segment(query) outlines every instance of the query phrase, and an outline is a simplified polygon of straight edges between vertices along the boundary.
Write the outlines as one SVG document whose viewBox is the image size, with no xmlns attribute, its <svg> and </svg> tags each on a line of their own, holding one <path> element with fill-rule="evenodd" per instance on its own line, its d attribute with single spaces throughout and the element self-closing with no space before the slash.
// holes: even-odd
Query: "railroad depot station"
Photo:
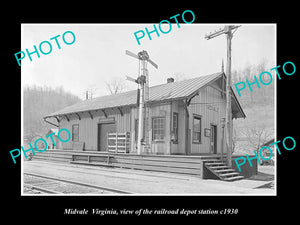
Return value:
<svg viewBox="0 0 300 225">
<path fill-rule="evenodd" d="M 69 130 L 72 136 L 70 141 L 61 144 L 60 149 L 48 150 L 35 156 L 37 158 L 46 157 L 77 164 L 87 164 L 170 172 L 198 175 L 201 178 L 212 178 L 230 181 L 241 179 L 257 173 L 257 163 L 253 160 L 254 167 L 244 164 L 241 173 L 237 172 L 234 160 L 237 156 L 232 157 L 232 168 L 228 167 L 225 162 L 220 160 L 221 155 L 226 158 L 225 136 L 224 125 L 226 109 L 226 97 L 225 93 L 226 79 L 224 72 L 219 72 L 210 75 L 202 76 L 177 82 L 171 77 L 163 84 L 155 86 L 149 88 L 149 101 L 145 104 L 148 109 L 148 127 L 143 135 L 149 138 L 149 145 L 142 145 L 141 153 L 137 153 L 139 108 L 136 90 L 85 100 L 45 116 L 44 120 L 56 126 L 60 129 L 65 128 Z M 232 110 L 232 118 L 237 119 L 246 117 L 233 91 L 232 92 L 231 106 Z"/>
</svg>

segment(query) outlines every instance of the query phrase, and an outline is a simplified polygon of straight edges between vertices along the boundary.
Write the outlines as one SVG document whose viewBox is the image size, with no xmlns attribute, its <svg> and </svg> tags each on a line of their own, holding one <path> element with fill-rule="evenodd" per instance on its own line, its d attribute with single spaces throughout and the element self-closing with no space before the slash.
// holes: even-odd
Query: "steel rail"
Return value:
<svg viewBox="0 0 300 225">
<path fill-rule="evenodd" d="M 24 182 L 24 186 L 28 187 L 28 188 L 44 192 L 50 194 L 62 194 L 64 193 L 54 191 L 44 188 L 33 185 L 32 185 L 25 183 Z"/>
<path fill-rule="evenodd" d="M 47 176 L 38 174 L 24 172 L 23 174 L 42 178 L 46 179 L 53 180 L 66 183 L 82 186 L 91 188 L 101 190 L 117 193 L 122 194 L 132 194 L 132 193 L 125 191 L 117 189 L 115 189 L 99 186 L 94 185 L 80 182 L 78 182 L 70 180 L 62 179 L 54 177 Z"/>
</svg>

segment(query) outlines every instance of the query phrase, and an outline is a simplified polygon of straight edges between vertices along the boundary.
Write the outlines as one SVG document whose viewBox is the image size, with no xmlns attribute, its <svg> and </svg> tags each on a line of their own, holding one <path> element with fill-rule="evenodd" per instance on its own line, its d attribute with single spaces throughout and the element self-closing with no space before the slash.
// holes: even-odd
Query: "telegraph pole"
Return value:
<svg viewBox="0 0 300 225">
<path fill-rule="evenodd" d="M 208 40 L 226 33 L 227 41 L 227 57 L 226 74 L 227 78 L 226 83 L 226 119 L 225 123 L 226 129 L 226 135 L 227 157 L 227 163 L 229 167 L 232 167 L 232 119 L 231 98 L 232 94 L 231 93 L 231 41 L 234 33 L 239 26 L 225 26 L 222 30 L 222 28 L 208 35 L 205 35 L 205 38 Z M 232 30 L 235 30 L 233 33 L 232 34 Z"/>
<path fill-rule="evenodd" d="M 226 73 L 227 77 L 226 88 L 226 130 L 227 136 L 226 134 L 227 154 L 227 163 L 229 167 L 232 167 L 232 118 L 231 99 L 232 95 L 231 94 L 231 47 L 232 33 L 229 25 L 225 27 L 227 34 L 227 58 Z"/>
</svg>

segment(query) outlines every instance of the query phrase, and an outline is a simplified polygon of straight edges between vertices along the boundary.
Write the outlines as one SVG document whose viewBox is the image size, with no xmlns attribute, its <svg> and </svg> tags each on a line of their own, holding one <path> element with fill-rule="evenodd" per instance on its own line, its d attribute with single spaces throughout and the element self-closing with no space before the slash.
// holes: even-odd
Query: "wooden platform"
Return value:
<svg viewBox="0 0 300 225">
<path fill-rule="evenodd" d="M 208 170 L 206 168 L 204 164 L 208 160 L 218 159 L 220 157 L 217 155 L 185 156 L 181 155 L 143 155 L 115 153 L 105 152 L 87 151 L 65 150 L 47 150 L 42 153 L 38 153 L 32 158 L 35 159 L 57 161 L 75 164 L 89 165 L 110 167 L 114 167 L 155 171 L 176 173 L 194 175 L 198 176 L 201 178 L 211 178 L 218 179 Z"/>
</svg>

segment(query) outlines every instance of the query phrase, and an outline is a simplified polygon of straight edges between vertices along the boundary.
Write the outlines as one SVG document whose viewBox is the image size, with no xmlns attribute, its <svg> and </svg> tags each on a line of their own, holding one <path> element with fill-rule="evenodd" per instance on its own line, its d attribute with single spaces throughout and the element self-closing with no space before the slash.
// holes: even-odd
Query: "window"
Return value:
<svg viewBox="0 0 300 225">
<path fill-rule="evenodd" d="M 194 115 L 193 120 L 193 143 L 201 143 L 201 117 L 199 116 Z"/>
<path fill-rule="evenodd" d="M 79 124 L 76 124 L 72 125 L 72 141 L 77 142 L 79 141 Z"/>
<path fill-rule="evenodd" d="M 175 135 L 172 137 L 174 142 L 177 142 L 178 140 L 178 113 L 174 112 L 173 113 L 173 122 L 172 131 L 172 135 Z"/>
<path fill-rule="evenodd" d="M 164 140 L 165 136 L 165 117 L 154 117 L 156 118 L 152 118 L 152 140 Z"/>
</svg>

